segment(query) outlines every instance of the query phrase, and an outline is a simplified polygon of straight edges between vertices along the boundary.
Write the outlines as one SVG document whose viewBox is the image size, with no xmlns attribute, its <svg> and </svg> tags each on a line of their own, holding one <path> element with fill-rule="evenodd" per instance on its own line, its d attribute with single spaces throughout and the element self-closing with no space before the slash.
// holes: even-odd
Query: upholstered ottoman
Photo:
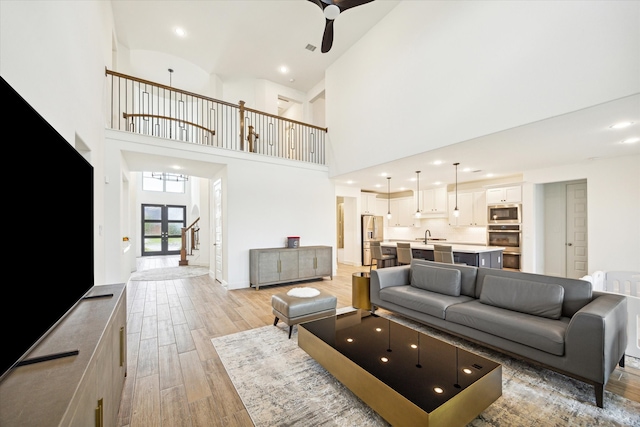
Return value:
<svg viewBox="0 0 640 427">
<path fill-rule="evenodd" d="M 331 316 L 336 314 L 337 297 L 314 288 L 295 288 L 286 293 L 280 293 L 272 295 L 271 301 L 272 305 L 272 313 L 275 315 L 274 326 L 281 320 L 289 326 L 289 339 L 291 336 L 293 326 L 299 323 L 318 319 Z"/>
</svg>

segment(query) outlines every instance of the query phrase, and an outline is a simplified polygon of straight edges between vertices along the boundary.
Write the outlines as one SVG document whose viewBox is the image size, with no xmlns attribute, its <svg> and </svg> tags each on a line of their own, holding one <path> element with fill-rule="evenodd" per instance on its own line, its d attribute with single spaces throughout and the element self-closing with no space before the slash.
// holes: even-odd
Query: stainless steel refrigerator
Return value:
<svg viewBox="0 0 640 427">
<path fill-rule="evenodd" d="M 362 215 L 362 226 L 361 230 L 362 240 L 362 265 L 367 266 L 371 265 L 371 255 L 370 242 L 374 241 L 378 241 L 382 242 L 383 240 L 384 225 L 382 216 Z"/>
</svg>

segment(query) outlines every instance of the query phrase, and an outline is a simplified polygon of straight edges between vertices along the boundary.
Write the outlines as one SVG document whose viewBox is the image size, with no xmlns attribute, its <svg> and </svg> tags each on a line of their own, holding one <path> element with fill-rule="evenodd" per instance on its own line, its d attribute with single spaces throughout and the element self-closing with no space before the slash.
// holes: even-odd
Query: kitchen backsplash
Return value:
<svg viewBox="0 0 640 427">
<path fill-rule="evenodd" d="M 448 219 L 443 218 L 441 219 L 421 219 L 421 227 L 386 227 L 384 236 L 385 240 L 410 240 L 423 239 L 425 234 L 425 230 L 430 230 L 431 238 L 436 238 L 445 239 L 450 242 L 486 245 L 487 239 L 486 227 L 453 227 L 449 225 Z"/>
</svg>

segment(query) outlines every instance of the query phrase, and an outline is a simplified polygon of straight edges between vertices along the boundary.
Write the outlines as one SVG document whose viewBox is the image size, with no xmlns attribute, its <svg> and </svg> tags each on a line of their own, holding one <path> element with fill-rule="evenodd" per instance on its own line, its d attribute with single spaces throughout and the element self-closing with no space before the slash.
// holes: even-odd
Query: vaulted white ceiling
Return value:
<svg viewBox="0 0 640 427">
<path fill-rule="evenodd" d="M 128 48 L 164 52 L 184 59 L 223 79 L 243 77 L 265 79 L 296 90 L 308 91 L 325 78 L 325 71 L 387 16 L 402 1 L 378 0 L 349 10 L 336 18 L 333 48 L 327 54 L 319 52 L 326 19 L 316 4 L 308 0 L 144 1 L 112 1 L 118 42 Z M 411 189 L 416 170 L 421 170 L 421 187 L 432 186 L 435 181 L 450 183 L 454 180 L 454 162 L 460 162 L 459 182 L 486 179 L 486 174 L 493 173 L 495 177 L 514 175 L 530 170 L 613 157 L 640 154 L 640 144 L 621 144 L 622 139 L 640 136 L 640 94 L 634 93 L 619 99 L 516 127 L 385 163 L 335 177 L 339 185 L 349 181 L 366 190 L 385 191 L 387 183 L 382 173 L 392 175 L 392 191 L 399 191 L 403 187 Z M 634 125 L 622 130 L 612 130 L 608 126 L 622 120 L 634 121 Z M 172 32 L 177 26 L 186 30 L 186 36 L 180 39 Z M 287 74 L 280 73 L 281 65 L 290 69 Z M 431 163 L 440 159 L 444 164 L 436 167 Z M 316 46 L 315 52 L 306 49 L 307 45 Z M 637 39 L 630 46 L 639 46 Z M 627 52 L 638 57 L 639 52 Z M 467 166 L 471 172 L 462 172 Z"/>
</svg>

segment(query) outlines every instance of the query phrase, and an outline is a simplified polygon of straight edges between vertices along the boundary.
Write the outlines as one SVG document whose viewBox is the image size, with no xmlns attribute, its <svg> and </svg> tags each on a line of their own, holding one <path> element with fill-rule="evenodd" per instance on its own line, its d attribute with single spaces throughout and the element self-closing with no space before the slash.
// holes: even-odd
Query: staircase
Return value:
<svg viewBox="0 0 640 427">
<path fill-rule="evenodd" d="M 187 227 L 183 227 L 181 230 L 181 239 L 182 243 L 180 253 L 179 265 L 184 266 L 188 265 L 189 261 L 188 257 L 194 257 L 194 251 L 198 252 L 200 243 L 199 234 L 200 229 L 199 224 L 200 217 L 198 217 L 192 224 Z"/>
</svg>

